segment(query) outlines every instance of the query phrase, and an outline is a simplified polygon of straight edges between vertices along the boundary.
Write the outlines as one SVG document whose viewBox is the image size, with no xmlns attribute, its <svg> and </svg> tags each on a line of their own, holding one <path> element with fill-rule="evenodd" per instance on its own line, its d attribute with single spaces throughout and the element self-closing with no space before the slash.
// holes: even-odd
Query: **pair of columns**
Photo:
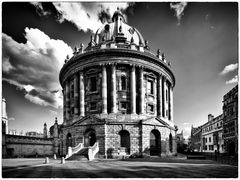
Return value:
<svg viewBox="0 0 240 180">
<path fill-rule="evenodd" d="M 168 84 L 167 81 L 167 80 L 164 76 L 160 75 L 159 75 L 157 79 L 157 115 L 164 118 L 164 117 L 168 117 L 169 120 L 173 120 L 173 89 L 169 82 Z"/>
<path fill-rule="evenodd" d="M 111 113 L 117 113 L 117 96 L 116 84 L 117 86 L 116 77 L 116 67 L 117 66 L 113 65 L 111 67 Z M 131 69 L 131 76 L 130 74 L 131 80 L 130 79 L 131 86 L 130 90 L 131 102 L 131 112 L 132 114 L 136 114 L 136 79 L 135 66 L 132 66 Z M 102 113 L 107 114 L 107 78 L 106 67 L 104 66 L 102 66 L 102 104 L 103 104 Z"/>
<path fill-rule="evenodd" d="M 78 77 L 77 73 L 74 78 L 74 86 L 73 84 L 74 90 L 74 115 L 86 116 L 85 115 L 85 96 L 84 83 L 84 79 L 83 74 L 84 73 L 80 72 Z M 64 98 L 64 117 L 65 115 L 64 119 L 69 119 L 70 117 L 71 106 L 70 101 L 70 82 L 68 81 L 65 82 Z M 79 87 L 78 85 L 79 83 Z"/>
<path fill-rule="evenodd" d="M 168 110 L 168 116 L 171 121 L 173 118 L 173 95 L 172 88 L 167 82 L 165 77 L 161 75 L 157 79 L 157 115 L 161 117 L 166 117 L 166 113 Z M 74 83 L 73 88 L 74 86 L 74 115 L 79 116 L 85 116 L 85 93 L 83 72 L 80 72 L 78 76 L 77 73 L 74 78 Z M 130 84 L 131 114 L 136 114 L 136 67 L 132 64 L 130 74 Z M 116 66 L 112 64 L 111 69 L 111 94 L 110 92 L 111 98 L 111 113 L 117 113 L 117 96 L 116 84 L 117 86 L 116 79 Z M 102 114 L 108 114 L 107 107 L 107 102 L 108 104 L 107 97 L 107 73 L 106 66 L 102 65 L 102 70 Z M 141 67 L 139 70 L 140 83 L 139 110 L 139 114 L 145 114 L 144 108 L 145 104 L 145 94 L 144 79 L 143 70 Z M 64 119 L 69 119 L 70 115 L 70 85 L 67 80 L 65 84 L 64 97 L 64 115 L 65 115 Z"/>
</svg>

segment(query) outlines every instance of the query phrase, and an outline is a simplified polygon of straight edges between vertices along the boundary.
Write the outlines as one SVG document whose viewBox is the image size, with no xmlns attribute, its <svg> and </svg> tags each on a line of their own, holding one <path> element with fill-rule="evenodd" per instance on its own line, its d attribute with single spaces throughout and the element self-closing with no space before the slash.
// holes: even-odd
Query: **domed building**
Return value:
<svg viewBox="0 0 240 180">
<path fill-rule="evenodd" d="M 60 154 L 63 155 L 69 154 L 69 146 L 72 154 L 84 147 L 96 147 L 98 157 L 116 157 L 122 154 L 128 155 L 145 153 L 151 155 L 170 155 L 176 153 L 176 147 L 175 138 L 176 128 L 173 121 L 173 88 L 175 85 L 175 78 L 170 65 L 166 60 L 164 55 L 159 49 L 156 55 L 151 52 L 147 42 L 137 29 L 126 24 L 124 17 L 118 9 L 112 17 L 112 22 L 105 24 L 97 30 L 96 34 L 92 36 L 88 46 L 84 49 L 83 45 L 78 49 L 77 47 L 72 58 L 67 58 L 60 72 L 59 79 L 63 89 L 64 103 L 63 112 L 64 118 L 63 125 L 60 132 Z"/>
</svg>

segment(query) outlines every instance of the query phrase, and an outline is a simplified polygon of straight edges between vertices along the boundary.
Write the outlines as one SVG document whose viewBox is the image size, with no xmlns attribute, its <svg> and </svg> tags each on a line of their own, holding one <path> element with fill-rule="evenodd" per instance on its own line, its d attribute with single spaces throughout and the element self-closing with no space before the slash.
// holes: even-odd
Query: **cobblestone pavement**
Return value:
<svg viewBox="0 0 240 180">
<path fill-rule="evenodd" d="M 213 161 L 207 160 L 196 160 L 159 158 L 143 159 L 108 160 L 99 159 L 92 161 L 68 161 L 64 164 L 61 164 L 61 159 L 53 160 L 51 158 L 49 164 L 44 164 L 45 160 L 40 158 L 32 159 L 25 159 L 2 159 L 2 177 L 5 178 L 75 178 L 79 177 L 80 178 L 231 178 L 238 178 L 238 167 L 229 165 L 219 164 Z"/>
</svg>

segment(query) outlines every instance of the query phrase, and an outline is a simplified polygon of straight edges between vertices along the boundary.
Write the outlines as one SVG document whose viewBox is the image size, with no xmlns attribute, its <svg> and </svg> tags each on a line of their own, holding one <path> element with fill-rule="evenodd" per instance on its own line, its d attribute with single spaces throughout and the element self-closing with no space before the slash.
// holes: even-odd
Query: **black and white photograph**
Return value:
<svg viewBox="0 0 240 180">
<path fill-rule="evenodd" d="M 47 2 L 27 1 L 6 1 L 1 3 L 2 47 L 1 105 L 2 125 L 1 141 L 2 165 L 1 178 L 8 178 L 209 178 L 238 178 L 238 111 L 239 5 L 238 1 L 232 2 L 211 1 L 207 2 L 176 2 L 172 1 L 166 2 L 155 1 L 151 2 L 111 1 L 51 1 Z"/>
</svg>

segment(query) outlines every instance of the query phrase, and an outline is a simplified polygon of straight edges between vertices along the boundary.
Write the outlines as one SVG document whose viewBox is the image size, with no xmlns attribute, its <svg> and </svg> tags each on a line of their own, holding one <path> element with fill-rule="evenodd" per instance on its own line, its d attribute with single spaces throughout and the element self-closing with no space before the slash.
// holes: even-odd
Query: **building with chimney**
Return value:
<svg viewBox="0 0 240 180">
<path fill-rule="evenodd" d="M 211 114 L 209 114 L 208 117 L 208 122 L 201 126 L 202 128 L 202 152 L 209 153 L 214 153 L 215 151 L 221 153 L 225 152 L 224 151 L 223 131 L 223 116 L 222 114 L 214 118 L 215 117 Z"/>
<path fill-rule="evenodd" d="M 131 155 L 135 153 L 145 153 L 151 155 L 172 155 L 176 153 L 176 148 L 175 137 L 176 129 L 173 118 L 173 89 L 175 85 L 175 77 L 170 62 L 167 62 L 165 55 L 158 50 L 156 54 L 152 53 L 148 43 L 137 29 L 126 24 L 124 17 L 118 9 L 114 14 L 110 23 L 106 23 L 101 27 L 97 31 L 90 39 L 90 41 L 86 48 L 81 44 L 80 48 L 76 48 L 73 57 L 67 58 L 60 72 L 59 78 L 63 91 L 64 100 L 63 105 L 63 124 L 59 135 L 60 139 L 60 154 L 69 156 L 83 148 L 96 148 L 99 157 L 114 157 L 120 154 Z"/>
</svg>

